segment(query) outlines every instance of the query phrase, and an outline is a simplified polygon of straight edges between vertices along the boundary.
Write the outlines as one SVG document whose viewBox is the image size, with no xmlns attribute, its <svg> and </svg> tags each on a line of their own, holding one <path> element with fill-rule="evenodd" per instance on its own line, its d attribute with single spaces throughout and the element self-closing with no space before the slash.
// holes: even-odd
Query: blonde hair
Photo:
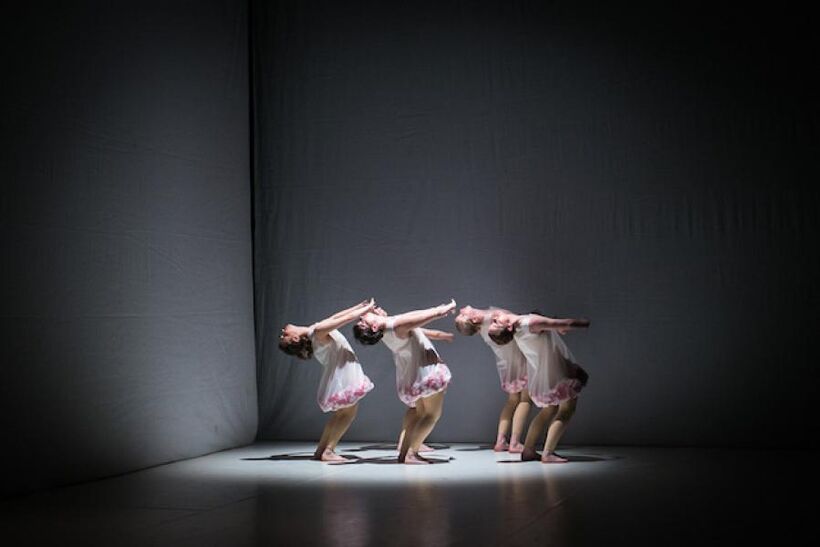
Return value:
<svg viewBox="0 0 820 547">
<path fill-rule="evenodd" d="M 475 334 L 480 330 L 480 326 L 468 320 L 459 321 L 456 318 L 455 325 L 457 330 L 462 334 L 467 336 L 471 336 Z"/>
</svg>

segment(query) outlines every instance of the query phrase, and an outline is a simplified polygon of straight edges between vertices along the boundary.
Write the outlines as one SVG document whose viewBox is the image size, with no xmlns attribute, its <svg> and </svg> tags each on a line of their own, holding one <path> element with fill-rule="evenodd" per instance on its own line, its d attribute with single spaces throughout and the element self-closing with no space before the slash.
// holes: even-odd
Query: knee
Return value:
<svg viewBox="0 0 820 547">
<path fill-rule="evenodd" d="M 419 416 L 419 420 L 422 421 L 422 420 L 426 423 L 436 423 L 441 415 L 441 409 L 430 409 L 426 411 L 425 410 L 424 414 Z"/>
<path fill-rule="evenodd" d="M 575 412 L 575 408 L 568 408 L 566 409 L 560 409 L 555 419 L 558 421 L 562 421 L 565 422 L 571 419 Z"/>
<path fill-rule="evenodd" d="M 353 406 L 347 407 L 339 410 L 338 413 L 342 416 L 349 417 L 353 417 L 356 415 L 357 411 L 357 405 L 354 404 Z"/>
</svg>

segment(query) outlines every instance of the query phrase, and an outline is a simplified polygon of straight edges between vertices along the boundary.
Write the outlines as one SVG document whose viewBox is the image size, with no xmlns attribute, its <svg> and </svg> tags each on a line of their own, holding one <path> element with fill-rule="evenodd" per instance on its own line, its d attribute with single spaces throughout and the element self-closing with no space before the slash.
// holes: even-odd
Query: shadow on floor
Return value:
<svg viewBox="0 0 820 547">
<path fill-rule="evenodd" d="M 492 450 L 494 445 L 492 444 L 481 444 L 475 447 L 465 448 L 460 448 L 454 449 L 457 451 L 472 452 L 477 451 Z"/>
<path fill-rule="evenodd" d="M 598 462 L 601 461 L 609 461 L 623 459 L 619 456 L 598 456 L 576 455 L 563 456 L 570 460 L 566 463 Z M 537 460 L 522 461 L 518 459 L 498 460 L 497 463 L 528 463 L 532 461 L 540 463 L 540 452 Z M 549 464 L 552 465 L 562 465 L 560 464 Z"/>
<path fill-rule="evenodd" d="M 240 459 L 244 461 L 309 461 L 314 459 L 313 454 L 299 453 L 293 454 L 275 454 L 270 456 L 264 457 L 242 458 Z"/>
<path fill-rule="evenodd" d="M 397 457 L 391 456 L 385 457 L 361 458 L 350 459 L 350 461 L 344 462 L 337 462 L 329 463 L 329 465 L 341 465 L 364 464 L 382 464 L 405 465 L 403 464 L 399 464 Z M 446 459 L 441 458 L 424 456 L 424 458 L 432 464 L 444 464 L 456 459 L 453 457 L 449 457 Z"/>
<path fill-rule="evenodd" d="M 382 450 L 397 451 L 398 449 L 397 444 L 387 443 L 382 443 L 378 444 L 367 445 L 357 448 L 343 449 L 344 452 L 360 452 L 372 450 Z M 449 449 L 451 445 L 435 443 L 427 443 L 427 445 L 435 450 L 442 450 Z"/>
<path fill-rule="evenodd" d="M 379 444 L 375 444 L 362 446 L 358 448 L 354 448 L 344 449 L 344 452 L 360 452 L 372 450 L 397 450 L 397 445 L 389 443 L 383 443 Z"/>
</svg>

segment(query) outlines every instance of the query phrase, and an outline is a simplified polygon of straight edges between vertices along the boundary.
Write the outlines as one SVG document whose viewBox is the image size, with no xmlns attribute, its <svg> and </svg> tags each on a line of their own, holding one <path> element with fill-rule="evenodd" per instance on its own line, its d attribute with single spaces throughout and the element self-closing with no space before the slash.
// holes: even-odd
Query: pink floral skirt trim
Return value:
<svg viewBox="0 0 820 547">
<path fill-rule="evenodd" d="M 511 381 L 502 381 L 501 387 L 504 392 L 511 393 L 518 393 L 527 388 L 528 380 L 527 376 L 523 376 L 522 378 L 515 379 Z"/>
<path fill-rule="evenodd" d="M 564 379 L 557 386 L 545 394 L 539 394 L 530 392 L 530 396 L 533 402 L 539 407 L 552 406 L 558 405 L 562 402 L 572 399 L 577 398 L 584 386 L 578 379 Z"/>
<path fill-rule="evenodd" d="M 449 369 L 444 363 L 438 363 L 422 378 L 411 385 L 402 387 L 398 389 L 398 395 L 400 400 L 412 408 L 416 407 L 416 402 L 419 398 L 426 397 L 445 390 L 451 380 L 451 374 Z"/>
<path fill-rule="evenodd" d="M 366 377 L 359 385 L 346 388 L 329 396 L 323 405 L 320 401 L 319 405 L 324 413 L 334 411 L 354 405 L 365 395 L 374 388 L 374 384 Z"/>
</svg>

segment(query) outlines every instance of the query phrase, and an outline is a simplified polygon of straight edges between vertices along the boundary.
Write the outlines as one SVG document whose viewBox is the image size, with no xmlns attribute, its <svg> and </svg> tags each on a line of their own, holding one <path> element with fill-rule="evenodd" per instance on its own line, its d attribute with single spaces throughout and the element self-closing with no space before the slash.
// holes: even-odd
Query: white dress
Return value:
<svg viewBox="0 0 820 547">
<path fill-rule="evenodd" d="M 451 378 L 450 369 L 441 360 L 432 343 L 420 328 L 413 328 L 406 339 L 401 338 L 396 335 L 394 329 L 394 318 L 388 318 L 382 339 L 393 354 L 396 367 L 396 384 L 399 399 L 409 407 L 414 408 L 418 399 L 446 390 Z"/>
<path fill-rule="evenodd" d="M 566 400 L 576 398 L 586 383 L 588 377 L 586 373 L 575 361 L 571 353 L 558 333 L 550 330 L 539 333 L 530 332 L 529 324 L 532 316 L 525 316 L 520 322 L 514 336 L 515 342 L 527 359 L 529 371 L 528 389 L 532 401 L 540 407 L 557 405 Z"/>
<path fill-rule="evenodd" d="M 308 333 L 312 343 L 314 356 L 323 366 L 324 370 L 317 393 L 317 401 L 323 412 L 330 412 L 354 405 L 375 386 L 364 373 L 347 339 L 337 330 L 332 330 L 329 334 L 330 342 L 322 344 L 314 334 L 313 326 Z"/>
<path fill-rule="evenodd" d="M 527 359 L 515 343 L 509 343 L 501 346 L 491 340 L 488 333 L 492 320 L 489 313 L 486 313 L 481 328 L 479 332 L 482 338 L 495 354 L 497 368 L 500 379 L 502 390 L 508 393 L 517 393 L 527 388 L 528 374 Z"/>
</svg>

